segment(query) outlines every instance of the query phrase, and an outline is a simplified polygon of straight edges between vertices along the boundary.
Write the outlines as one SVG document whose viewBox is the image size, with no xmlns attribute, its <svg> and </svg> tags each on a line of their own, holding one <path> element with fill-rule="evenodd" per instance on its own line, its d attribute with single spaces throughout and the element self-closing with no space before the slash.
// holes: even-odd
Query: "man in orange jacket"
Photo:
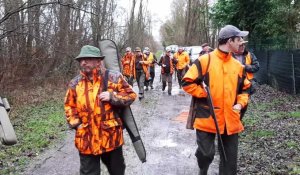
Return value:
<svg viewBox="0 0 300 175">
<path fill-rule="evenodd" d="M 75 145 L 79 151 L 80 161 L 80 175 L 100 174 L 100 158 L 106 166 L 111 175 L 125 175 L 125 165 L 122 148 L 123 142 L 123 133 L 121 117 L 112 109 L 115 107 L 129 106 L 134 101 L 137 95 L 119 72 L 105 70 L 103 60 L 105 56 L 102 56 L 99 49 L 93 46 L 86 45 L 82 47 L 80 54 L 75 59 L 79 62 L 80 68 L 80 74 L 70 81 L 68 89 L 65 98 L 64 107 L 67 121 L 70 127 L 76 130 L 75 139 Z"/>
<path fill-rule="evenodd" d="M 132 74 L 138 85 L 139 91 L 139 100 L 143 99 L 144 97 L 144 89 L 145 81 L 149 80 L 150 74 L 148 70 L 148 65 L 149 63 L 139 47 L 136 47 L 135 50 L 135 54 L 132 61 Z"/>
<path fill-rule="evenodd" d="M 150 88 L 153 89 L 154 89 L 153 84 L 155 76 L 155 63 L 157 63 L 157 60 L 155 54 L 154 55 L 151 51 L 150 53 L 150 49 L 149 47 L 145 47 L 143 53 L 145 54 L 145 58 L 146 56 L 148 63 L 149 61 L 148 70 L 150 75 L 149 80 L 145 82 L 146 89 L 144 90 L 148 91 L 148 87 L 150 84 Z"/>
<path fill-rule="evenodd" d="M 167 48 L 166 51 L 165 55 L 160 58 L 159 64 L 161 67 L 162 85 L 162 91 L 164 91 L 166 87 L 167 85 L 168 87 L 168 95 L 171 95 L 172 87 L 172 75 L 174 71 L 174 65 L 173 61 L 174 61 L 171 55 L 171 49 Z"/>
<path fill-rule="evenodd" d="M 176 64 L 177 75 L 179 86 L 180 89 L 182 86 L 182 85 L 181 81 L 187 70 L 189 66 L 190 62 L 190 58 L 188 53 L 184 51 L 183 47 L 179 47 L 177 52 L 173 55 L 174 61 Z"/>
<path fill-rule="evenodd" d="M 128 83 L 132 86 L 133 86 L 133 76 L 131 70 L 132 70 L 131 65 L 132 67 L 132 63 L 131 63 L 133 59 L 134 55 L 131 51 L 131 49 L 132 48 L 128 47 L 126 48 L 126 52 L 121 61 L 122 65 L 123 75 Z"/>
<path fill-rule="evenodd" d="M 238 133 L 242 132 L 244 128 L 240 120 L 240 110 L 245 107 L 248 101 L 248 90 L 250 86 L 250 82 L 245 78 L 244 67 L 237 60 L 232 57 L 232 53 L 238 50 L 242 37 L 246 36 L 249 32 L 245 31 L 241 31 L 237 28 L 231 25 L 227 25 L 220 30 L 218 39 L 219 47 L 212 52 L 199 57 L 190 68 L 183 78 L 183 89 L 196 98 L 195 107 L 197 108 L 190 110 L 195 110 L 195 120 L 193 126 L 196 130 L 197 141 L 198 147 L 195 154 L 197 159 L 200 170 L 199 175 L 206 175 L 210 164 L 213 160 L 215 152 L 215 146 L 214 142 L 215 138 L 216 130 L 215 124 L 211 114 L 206 100 L 207 94 L 203 86 L 203 81 L 210 89 L 214 106 L 214 110 L 220 131 L 221 137 L 227 157 L 226 163 L 222 154 L 219 168 L 219 175 L 233 175 L 237 174 Z"/>
</svg>

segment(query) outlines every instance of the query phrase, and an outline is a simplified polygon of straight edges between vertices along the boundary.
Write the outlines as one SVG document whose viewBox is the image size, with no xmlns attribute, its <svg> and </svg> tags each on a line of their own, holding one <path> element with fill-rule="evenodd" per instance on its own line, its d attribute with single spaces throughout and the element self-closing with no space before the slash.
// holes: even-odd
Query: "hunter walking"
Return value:
<svg viewBox="0 0 300 175">
<path fill-rule="evenodd" d="M 79 62 L 80 68 L 80 74 L 70 81 L 65 98 L 64 106 L 66 118 L 70 127 L 76 130 L 75 139 L 75 145 L 79 152 L 80 162 L 80 175 L 99 175 L 101 171 L 100 168 L 100 158 L 106 166 L 111 175 L 125 175 L 125 165 L 122 146 L 124 144 L 123 135 L 123 128 L 121 118 L 122 117 L 115 114 L 113 109 L 116 107 L 129 106 L 135 100 L 136 95 L 132 88 L 118 71 L 110 71 L 104 68 L 103 58 L 104 58 L 99 49 L 93 46 L 86 45 L 82 47 L 79 55 L 75 59 Z"/>
<path fill-rule="evenodd" d="M 197 143 L 198 147 L 195 154 L 197 158 L 199 169 L 200 167 L 199 175 L 206 175 L 209 167 L 214 158 L 215 152 L 215 145 L 214 143 L 217 130 L 208 106 L 207 99 L 207 94 L 204 88 L 205 84 L 210 88 L 212 99 L 214 106 L 213 106 L 220 132 L 226 156 L 228 157 L 226 162 L 224 155 L 220 153 L 219 175 L 237 175 L 238 134 L 244 130 L 243 124 L 240 119 L 240 115 L 241 109 L 245 107 L 248 103 L 250 83 L 245 77 L 244 66 L 232 56 L 232 52 L 237 52 L 243 37 L 248 36 L 248 31 L 241 31 L 233 25 L 227 25 L 220 30 L 218 38 L 218 48 L 213 51 L 198 58 L 190 68 L 183 78 L 183 89 L 194 97 L 196 98 L 195 104 L 191 105 L 191 111 L 194 112 L 195 118 L 193 126 L 196 130 Z M 220 140 L 218 145 L 220 148 Z"/>
</svg>

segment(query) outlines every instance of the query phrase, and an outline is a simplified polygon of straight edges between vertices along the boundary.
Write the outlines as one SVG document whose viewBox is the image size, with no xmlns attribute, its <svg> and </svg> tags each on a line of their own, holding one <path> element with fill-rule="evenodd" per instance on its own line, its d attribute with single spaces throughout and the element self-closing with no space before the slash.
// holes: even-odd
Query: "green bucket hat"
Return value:
<svg viewBox="0 0 300 175">
<path fill-rule="evenodd" d="M 82 58 L 98 58 L 102 60 L 106 57 L 103 54 L 102 56 L 100 50 L 96 47 L 90 45 L 86 45 L 82 47 L 80 53 L 80 54 L 74 59 L 78 61 Z"/>
</svg>

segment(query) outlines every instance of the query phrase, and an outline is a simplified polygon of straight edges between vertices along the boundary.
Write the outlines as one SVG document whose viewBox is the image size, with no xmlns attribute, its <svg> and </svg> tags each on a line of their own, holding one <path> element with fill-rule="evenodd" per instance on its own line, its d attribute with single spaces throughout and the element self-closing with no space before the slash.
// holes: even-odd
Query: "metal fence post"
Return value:
<svg viewBox="0 0 300 175">
<path fill-rule="evenodd" d="M 295 96 L 296 92 L 296 87 L 295 72 L 295 67 L 294 60 L 294 56 L 293 51 L 291 55 L 292 69 L 292 73 L 293 87 L 293 93 Z"/>
<path fill-rule="evenodd" d="M 271 75 L 269 70 L 271 69 L 269 69 L 270 63 L 269 65 L 270 59 L 269 54 L 269 50 L 266 50 L 266 55 L 267 61 L 266 65 L 267 73 L 267 84 L 270 85 L 271 83 L 271 79 L 270 81 L 271 77 L 270 79 Z"/>
</svg>

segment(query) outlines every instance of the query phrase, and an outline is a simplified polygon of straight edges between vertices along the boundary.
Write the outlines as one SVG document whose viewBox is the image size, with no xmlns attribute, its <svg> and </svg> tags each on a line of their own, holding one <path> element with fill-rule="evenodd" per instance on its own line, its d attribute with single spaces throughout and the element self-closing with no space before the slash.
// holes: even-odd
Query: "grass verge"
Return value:
<svg viewBox="0 0 300 175">
<path fill-rule="evenodd" d="M 238 165 L 239 167 L 239 174 L 299 174 L 300 160 L 300 143 L 299 138 L 300 134 L 299 130 L 300 118 L 300 97 L 280 92 L 266 85 L 261 85 L 258 89 L 257 93 L 252 97 L 252 103 L 249 104 L 248 110 L 243 120 L 245 131 L 240 134 L 239 157 Z"/>
<path fill-rule="evenodd" d="M 26 166 L 30 161 L 34 157 L 39 155 L 42 151 L 46 149 L 51 145 L 57 143 L 57 141 L 62 139 L 64 135 L 64 131 L 66 130 L 66 122 L 64 116 L 63 106 L 63 102 L 60 98 L 56 99 L 55 98 L 48 101 L 46 100 L 29 106 L 23 105 L 17 109 L 13 109 L 14 111 L 12 123 L 13 123 L 16 134 L 17 135 L 18 143 L 12 146 L 5 146 L 0 144 L 0 175 L 13 174 L 19 174 Z"/>
</svg>

